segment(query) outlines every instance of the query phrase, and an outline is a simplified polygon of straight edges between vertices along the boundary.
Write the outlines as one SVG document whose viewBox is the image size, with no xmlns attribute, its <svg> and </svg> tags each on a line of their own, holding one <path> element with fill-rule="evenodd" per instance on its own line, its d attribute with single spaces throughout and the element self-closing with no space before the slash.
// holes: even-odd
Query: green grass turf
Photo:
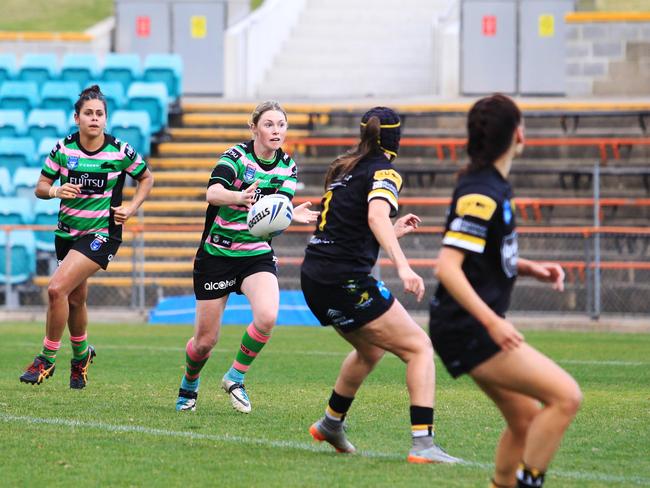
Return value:
<svg viewBox="0 0 650 488">
<path fill-rule="evenodd" d="M 11 31 L 70 31 L 81 32 L 113 14 L 113 0 L 2 0 L 2 16 L 0 16 L 0 30 Z"/>
<path fill-rule="evenodd" d="M 349 437 L 364 454 L 351 456 L 334 454 L 328 447 L 312 442 L 307 430 L 311 422 L 321 416 L 347 346 L 331 329 L 280 326 L 252 368 L 247 381 L 254 411 L 247 416 L 235 412 L 218 385 L 237 348 L 244 327 L 223 327 L 222 337 L 204 371 L 197 412 L 181 414 L 173 411 L 184 359 L 184 345 L 192 330 L 189 326 L 91 325 L 90 337 L 99 354 L 90 370 L 90 383 L 83 392 L 68 389 L 70 347 L 64 342 L 56 374 L 39 387 L 19 383 L 18 376 L 40 347 L 43 325 L 11 323 L 0 325 L 0 486 L 403 486 L 486 487 L 495 444 L 503 424 L 493 406 L 466 377 L 454 382 L 438 363 L 437 439 L 450 453 L 475 463 L 463 466 L 410 465 L 404 461 L 409 445 L 408 400 L 404 383 L 404 367 L 395 357 L 386 357 L 361 389 L 349 415 Z M 585 397 L 583 408 L 567 434 L 548 477 L 547 487 L 621 487 L 650 485 L 650 335 L 628 335 L 551 332 L 527 332 L 527 340 L 563 365 L 581 384 Z"/>
</svg>

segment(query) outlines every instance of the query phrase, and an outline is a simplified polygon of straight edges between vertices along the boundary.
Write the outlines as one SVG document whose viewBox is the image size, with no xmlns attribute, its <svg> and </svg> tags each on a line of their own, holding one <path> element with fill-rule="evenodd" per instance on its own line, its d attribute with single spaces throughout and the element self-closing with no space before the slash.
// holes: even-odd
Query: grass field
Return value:
<svg viewBox="0 0 650 488">
<path fill-rule="evenodd" d="M 67 343 L 60 354 L 56 374 L 39 387 L 18 383 L 18 376 L 36 352 L 44 331 L 40 324 L 0 324 L 0 486 L 398 486 L 487 487 L 493 450 L 502 425 L 496 411 L 467 378 L 453 382 L 438 363 L 437 436 L 441 446 L 470 463 L 456 466 L 410 465 L 404 460 L 409 444 L 408 401 L 403 381 L 405 368 L 395 357 L 386 357 L 361 390 L 349 414 L 349 437 L 362 452 L 354 456 L 338 455 L 326 447 L 312 442 L 307 430 L 311 422 L 321 416 L 339 365 L 348 348 L 331 329 L 281 326 L 252 368 L 247 382 L 254 410 L 247 416 L 236 413 L 219 387 L 220 378 L 229 365 L 244 328 L 225 327 L 219 344 L 205 369 L 197 412 L 180 414 L 173 409 L 184 360 L 184 345 L 191 332 L 191 327 L 159 327 L 136 325 L 91 325 L 90 337 L 98 352 L 87 389 L 76 392 L 68 388 L 70 350 Z M 583 408 L 568 433 L 548 477 L 547 487 L 613 487 L 650 486 L 650 335 L 527 332 L 528 341 L 554 358 L 580 381 L 585 397 Z"/>
</svg>

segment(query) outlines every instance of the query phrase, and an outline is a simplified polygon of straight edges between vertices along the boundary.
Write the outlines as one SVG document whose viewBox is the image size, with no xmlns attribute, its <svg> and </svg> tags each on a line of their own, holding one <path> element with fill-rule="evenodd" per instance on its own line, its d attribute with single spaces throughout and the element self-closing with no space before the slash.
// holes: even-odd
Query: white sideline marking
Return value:
<svg viewBox="0 0 650 488">
<path fill-rule="evenodd" d="M 19 416 L 0 413 L 0 420 L 6 422 L 22 423 L 36 425 L 42 424 L 75 428 L 89 428 L 111 432 L 137 433 L 141 434 L 164 437 L 177 437 L 195 440 L 207 440 L 240 444 L 248 444 L 321 453 L 333 453 L 330 448 L 309 443 L 234 436 L 227 435 L 203 434 L 194 432 L 167 430 L 134 425 L 121 425 L 56 418 L 42 418 L 26 416 Z M 641 485 L 650 484 L 650 478 L 611 475 L 595 472 L 588 472 L 552 470 L 550 475 L 566 478 L 588 481 L 613 482 L 631 483 Z M 371 451 L 359 451 L 356 455 L 369 458 L 399 460 L 404 460 L 406 455 L 401 455 Z M 464 461 L 459 467 L 467 466 L 489 470 L 493 469 L 493 464 L 468 461 Z"/>
<path fill-rule="evenodd" d="M 639 366 L 650 365 L 650 361 L 630 361 L 608 360 L 576 360 L 566 359 L 558 360 L 551 358 L 559 364 L 592 365 L 615 366 Z M 139 350 L 155 352 L 184 352 L 186 347 L 172 346 L 142 346 L 125 344 L 125 345 L 104 344 L 99 346 L 99 349 L 120 350 Z M 350 351 L 335 352 L 337 351 L 301 351 L 297 350 L 289 351 L 284 351 L 269 349 L 265 349 L 264 354 L 320 356 L 337 356 L 342 357 L 347 355 Z M 230 353 L 234 349 L 214 347 L 213 352 L 220 353 Z M 21 343 L 13 343 L 12 345 L 23 347 L 35 346 L 33 342 L 23 342 Z M 397 358 L 394 354 L 386 353 L 385 358 Z"/>
</svg>

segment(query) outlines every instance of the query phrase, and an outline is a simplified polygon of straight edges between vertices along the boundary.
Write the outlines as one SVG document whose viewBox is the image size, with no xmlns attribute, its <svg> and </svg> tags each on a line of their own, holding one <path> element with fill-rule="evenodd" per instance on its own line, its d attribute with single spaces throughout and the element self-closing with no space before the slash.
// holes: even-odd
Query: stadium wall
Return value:
<svg viewBox="0 0 650 488">
<path fill-rule="evenodd" d="M 571 96 L 650 95 L 650 12 L 580 12 L 567 15 L 567 95 Z"/>
<path fill-rule="evenodd" d="M 15 53 L 19 59 L 24 53 L 53 53 L 61 56 L 68 52 L 91 53 L 103 57 L 106 53 L 111 51 L 112 45 L 112 37 L 115 26 L 115 17 L 109 17 L 83 32 L 0 32 L 0 52 Z"/>
</svg>

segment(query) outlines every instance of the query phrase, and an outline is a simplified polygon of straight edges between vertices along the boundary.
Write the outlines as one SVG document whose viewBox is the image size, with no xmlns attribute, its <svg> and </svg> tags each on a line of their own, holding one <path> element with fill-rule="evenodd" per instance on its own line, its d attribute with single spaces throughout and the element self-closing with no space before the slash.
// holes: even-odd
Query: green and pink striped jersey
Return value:
<svg viewBox="0 0 650 488">
<path fill-rule="evenodd" d="M 278 193 L 292 199 L 295 193 L 297 181 L 297 169 L 295 161 L 280 149 L 276 153 L 274 160 L 266 162 L 256 156 L 253 149 L 253 141 L 232 146 L 220 157 L 210 177 L 208 187 L 218 183 L 233 191 L 240 191 L 247 188 L 256 181 L 260 182 L 256 192 L 256 201 L 265 196 Z M 255 256 L 272 251 L 270 243 L 249 233 L 246 221 L 248 211 L 245 206 L 217 206 L 209 205 L 206 212 L 206 220 L 200 248 L 214 256 L 239 257 Z"/>
<path fill-rule="evenodd" d="M 139 178 L 147 168 L 146 161 L 129 145 L 106 133 L 104 145 L 100 149 L 90 152 L 81 147 L 78 131 L 59 141 L 44 162 L 41 173 L 45 177 L 54 180 L 60 179 L 62 183 L 81 184 L 81 192 L 76 198 L 61 200 L 57 229 L 54 234 L 64 239 L 75 240 L 87 234 L 97 234 L 121 240 L 122 226 L 114 224 L 110 208 L 119 206 L 122 202 L 122 192 L 126 174 L 135 179 Z"/>
</svg>

